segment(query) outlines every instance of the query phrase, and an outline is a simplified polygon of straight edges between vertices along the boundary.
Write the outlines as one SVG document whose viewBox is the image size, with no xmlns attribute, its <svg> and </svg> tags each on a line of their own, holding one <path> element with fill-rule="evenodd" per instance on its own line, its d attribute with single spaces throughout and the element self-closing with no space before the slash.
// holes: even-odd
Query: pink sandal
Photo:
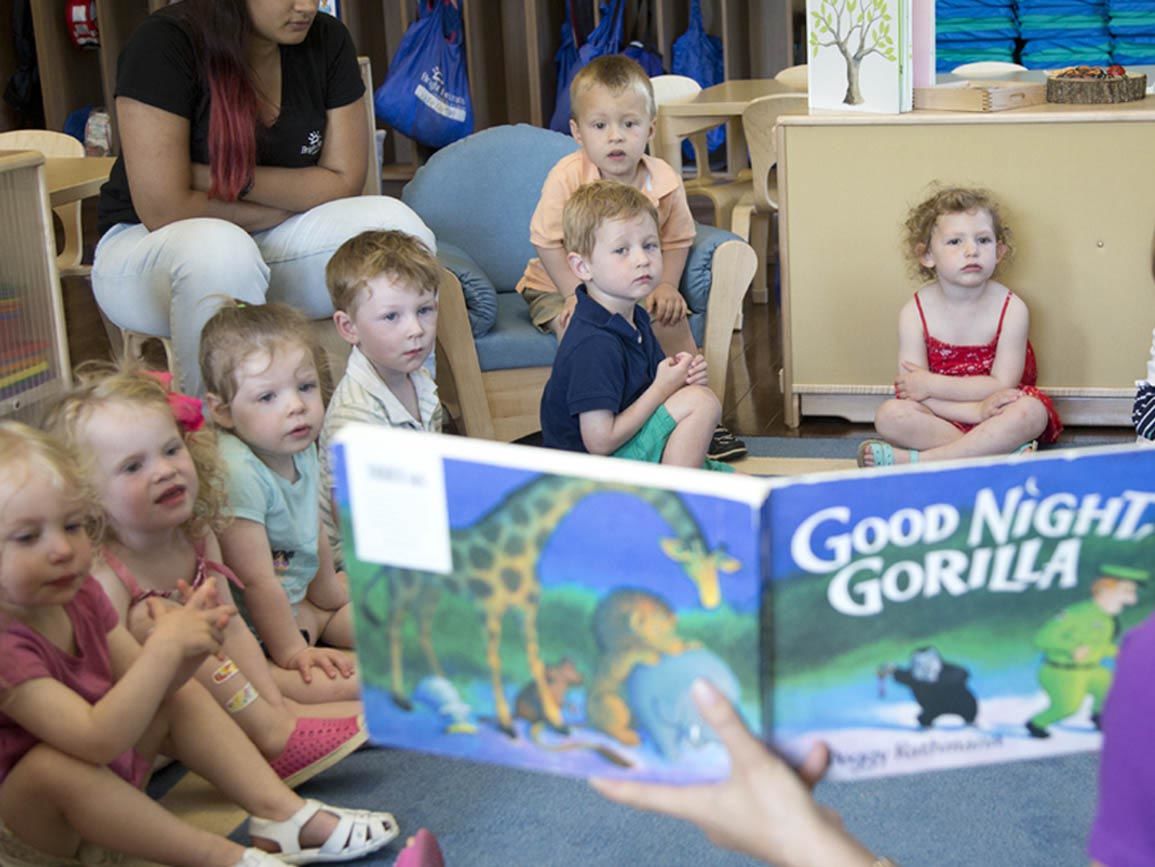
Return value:
<svg viewBox="0 0 1155 867">
<path fill-rule="evenodd" d="M 269 763 L 280 778 L 291 788 L 295 787 L 332 766 L 364 744 L 368 737 L 361 716 L 343 718 L 299 718 L 293 731 L 280 755 Z"/>
<path fill-rule="evenodd" d="M 395 867 L 445 867 L 444 859 L 436 838 L 426 829 L 422 828 L 417 831 L 415 835 L 408 840 L 405 847 L 395 861 Z"/>
</svg>

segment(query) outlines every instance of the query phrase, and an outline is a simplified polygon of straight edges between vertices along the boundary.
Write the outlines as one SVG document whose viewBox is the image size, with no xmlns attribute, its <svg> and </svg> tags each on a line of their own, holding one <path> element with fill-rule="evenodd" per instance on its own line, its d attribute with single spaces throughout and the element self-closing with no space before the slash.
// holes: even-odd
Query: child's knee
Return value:
<svg viewBox="0 0 1155 867">
<path fill-rule="evenodd" d="M 1003 411 L 1003 415 L 1008 415 L 1024 431 L 1024 438 L 1034 438 L 1043 433 L 1047 426 L 1049 418 L 1046 406 L 1037 398 L 1029 396 L 1023 396 L 1006 407 Z"/>
<path fill-rule="evenodd" d="M 912 412 L 917 411 L 912 401 L 891 398 L 885 401 L 877 408 L 874 418 L 874 424 L 877 431 L 884 436 L 890 431 L 900 428 L 912 418 Z"/>
<path fill-rule="evenodd" d="M 714 426 L 720 420 L 722 409 L 720 402 L 712 390 L 702 385 L 683 386 L 665 402 L 665 406 L 670 415 L 679 423 L 692 416 L 696 419 L 707 420 L 712 417 Z"/>
</svg>

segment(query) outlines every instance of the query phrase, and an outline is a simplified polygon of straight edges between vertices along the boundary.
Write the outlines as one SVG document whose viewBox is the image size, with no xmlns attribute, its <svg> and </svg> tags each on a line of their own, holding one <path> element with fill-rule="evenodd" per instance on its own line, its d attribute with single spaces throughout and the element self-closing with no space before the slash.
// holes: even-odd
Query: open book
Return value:
<svg viewBox="0 0 1155 867">
<path fill-rule="evenodd" d="M 579 776 L 594 774 L 683 781 L 724 777 L 727 757 L 689 699 L 693 679 L 708 678 L 736 703 L 749 725 L 790 756 L 800 756 L 815 737 L 832 745 L 834 778 L 857 778 L 1097 749 L 1100 739 L 1094 721 L 1121 634 L 1153 607 L 1145 564 L 1155 563 L 1155 451 L 1132 448 L 1084 450 L 943 466 L 771 479 L 716 474 L 445 436 L 350 425 L 334 447 L 335 480 L 356 624 L 357 650 L 370 735 L 378 743 Z"/>
</svg>

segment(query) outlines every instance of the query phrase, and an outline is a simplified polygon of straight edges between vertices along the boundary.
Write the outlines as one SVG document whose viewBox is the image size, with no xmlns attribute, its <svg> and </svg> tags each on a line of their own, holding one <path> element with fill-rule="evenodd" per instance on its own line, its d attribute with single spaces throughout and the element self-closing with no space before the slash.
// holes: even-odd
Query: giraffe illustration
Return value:
<svg viewBox="0 0 1155 867">
<path fill-rule="evenodd" d="M 558 731 L 567 731 L 557 703 L 548 687 L 538 639 L 537 618 L 540 599 L 539 558 L 560 523 L 580 500 L 593 494 L 612 491 L 630 494 L 650 504 L 674 533 L 660 542 L 661 550 L 681 567 L 696 587 L 701 605 L 710 610 L 721 602 L 719 573 L 733 573 L 741 565 L 721 548 L 711 551 L 698 523 L 679 496 L 671 491 L 544 474 L 513 490 L 473 524 L 451 530 L 452 572 L 446 575 L 409 569 L 390 570 L 388 627 L 391 661 L 391 691 L 395 703 L 408 710 L 411 706 L 403 686 L 402 624 L 409 610 L 417 616 L 419 644 L 433 674 L 444 676 L 431 638 L 433 619 L 442 590 L 470 594 L 481 618 L 486 645 L 486 662 L 491 674 L 496 714 L 501 730 L 515 737 L 502 677 L 500 647 L 504 617 L 509 610 L 520 612 L 527 659 L 546 721 Z"/>
</svg>

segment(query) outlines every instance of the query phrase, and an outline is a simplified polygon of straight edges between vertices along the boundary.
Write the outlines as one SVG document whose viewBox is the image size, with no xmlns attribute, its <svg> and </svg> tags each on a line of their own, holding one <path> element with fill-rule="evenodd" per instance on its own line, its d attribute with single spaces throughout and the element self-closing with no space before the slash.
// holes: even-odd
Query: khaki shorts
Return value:
<svg viewBox="0 0 1155 867">
<path fill-rule="evenodd" d="M 562 312 L 564 305 L 564 299 L 560 292 L 543 291 L 527 287 L 522 290 L 522 296 L 529 307 L 531 321 L 536 328 L 544 333 L 553 333 L 548 324 Z"/>
<path fill-rule="evenodd" d="M 656 410 L 633 437 L 615 451 L 613 455 L 617 457 L 652 463 L 660 463 L 669 437 L 676 428 L 676 423 L 663 404 Z M 728 464 L 706 458 L 703 468 L 708 470 L 731 473 L 736 471 Z"/>
<path fill-rule="evenodd" d="M 4 823 L 0 820 L 0 865 L 7 867 L 110 867 L 124 863 L 123 856 L 83 842 L 75 858 L 63 858 L 46 854 L 18 839 Z"/>
</svg>

